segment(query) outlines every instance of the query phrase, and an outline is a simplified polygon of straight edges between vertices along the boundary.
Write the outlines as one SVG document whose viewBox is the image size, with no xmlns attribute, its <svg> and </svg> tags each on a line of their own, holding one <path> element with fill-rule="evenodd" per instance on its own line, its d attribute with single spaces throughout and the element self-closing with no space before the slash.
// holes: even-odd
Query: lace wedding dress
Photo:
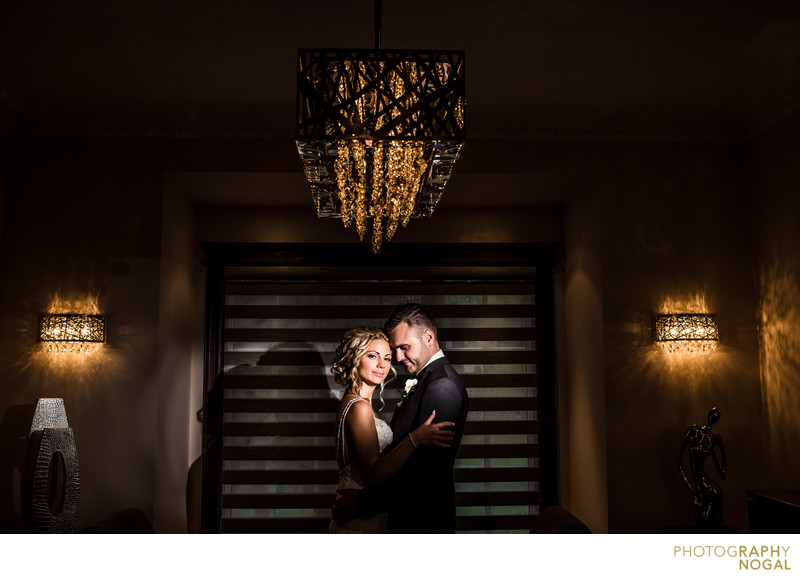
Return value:
<svg viewBox="0 0 800 579">
<path fill-rule="evenodd" d="M 353 398 L 347 402 L 337 424 L 336 453 L 339 470 L 339 481 L 337 492 L 347 489 L 361 489 L 366 486 L 363 476 L 356 461 L 348 462 L 349 459 L 345 437 L 345 421 L 347 414 L 354 403 L 362 402 L 372 405 L 369 401 L 363 398 Z M 331 519 L 328 532 L 335 533 L 387 533 L 387 523 L 386 512 L 366 519 L 358 518 L 340 525 Z M 374 415 L 380 452 L 384 451 L 392 442 L 393 434 L 389 425 L 383 420 Z"/>
</svg>

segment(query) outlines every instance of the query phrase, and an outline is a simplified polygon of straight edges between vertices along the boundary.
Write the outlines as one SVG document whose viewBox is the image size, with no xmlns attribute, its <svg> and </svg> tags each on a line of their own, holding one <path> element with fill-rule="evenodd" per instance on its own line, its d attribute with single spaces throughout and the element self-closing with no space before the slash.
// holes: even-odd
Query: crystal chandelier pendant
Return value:
<svg viewBox="0 0 800 579">
<path fill-rule="evenodd" d="M 296 143 L 318 216 L 341 218 L 345 227 L 355 226 L 360 239 L 364 239 L 370 220 L 372 225 L 372 252 L 378 253 L 384 240 L 390 240 L 399 226 L 405 227 L 411 217 L 430 216 L 439 202 L 465 141 L 464 111 L 465 107 L 464 54 L 458 51 L 442 52 L 335 50 L 300 50 L 298 54 L 298 96 Z"/>
</svg>

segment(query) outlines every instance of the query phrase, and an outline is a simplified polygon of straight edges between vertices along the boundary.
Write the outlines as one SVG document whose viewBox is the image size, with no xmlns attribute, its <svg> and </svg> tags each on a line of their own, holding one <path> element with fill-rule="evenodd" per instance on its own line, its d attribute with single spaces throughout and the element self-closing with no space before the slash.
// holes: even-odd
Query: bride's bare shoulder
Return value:
<svg viewBox="0 0 800 579">
<path fill-rule="evenodd" d="M 356 425 L 362 423 L 372 422 L 374 416 L 371 404 L 366 399 L 359 397 L 350 397 L 352 398 L 342 400 L 341 407 L 344 408 L 350 403 L 350 406 L 345 419 L 349 425 Z"/>
</svg>

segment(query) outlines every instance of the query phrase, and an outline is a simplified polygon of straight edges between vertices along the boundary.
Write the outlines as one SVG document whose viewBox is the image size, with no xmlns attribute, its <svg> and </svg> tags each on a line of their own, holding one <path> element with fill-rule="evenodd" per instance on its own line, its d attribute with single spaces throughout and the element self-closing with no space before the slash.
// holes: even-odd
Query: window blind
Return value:
<svg viewBox="0 0 800 579">
<path fill-rule="evenodd" d="M 395 306 L 411 301 L 425 304 L 437 321 L 441 348 L 462 378 L 470 396 L 470 411 L 455 468 L 458 532 L 527 532 L 540 507 L 540 487 L 536 305 L 533 268 L 519 268 L 515 276 L 488 268 L 464 271 L 457 268 L 439 269 L 416 280 L 413 271 L 372 272 L 373 279 L 346 279 L 333 268 L 317 271 L 313 279 L 272 272 L 267 268 L 226 269 L 223 302 L 221 487 L 219 529 L 223 532 L 326 533 L 337 484 L 337 468 L 334 453 L 334 418 L 341 391 L 329 371 L 336 347 L 345 330 L 363 324 L 382 325 Z M 383 418 L 389 421 L 404 383 L 405 367 L 395 363 L 399 376 L 385 388 Z"/>
</svg>

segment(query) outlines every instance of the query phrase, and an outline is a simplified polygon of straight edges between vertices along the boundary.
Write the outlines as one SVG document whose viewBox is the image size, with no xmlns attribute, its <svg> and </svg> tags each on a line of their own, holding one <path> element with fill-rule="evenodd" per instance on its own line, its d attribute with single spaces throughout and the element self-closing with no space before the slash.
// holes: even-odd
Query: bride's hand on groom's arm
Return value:
<svg viewBox="0 0 800 579">
<path fill-rule="evenodd" d="M 414 430 L 412 434 L 413 440 L 417 445 L 436 446 L 445 448 L 449 447 L 454 435 L 453 431 L 447 429 L 455 425 L 453 422 L 444 422 L 432 423 L 436 413 L 434 410 L 425 422 Z"/>
<path fill-rule="evenodd" d="M 334 505 L 332 515 L 334 520 L 338 523 L 342 524 L 356 518 L 358 515 L 356 507 L 357 489 L 345 489 L 337 491 L 337 496 Z"/>
</svg>

